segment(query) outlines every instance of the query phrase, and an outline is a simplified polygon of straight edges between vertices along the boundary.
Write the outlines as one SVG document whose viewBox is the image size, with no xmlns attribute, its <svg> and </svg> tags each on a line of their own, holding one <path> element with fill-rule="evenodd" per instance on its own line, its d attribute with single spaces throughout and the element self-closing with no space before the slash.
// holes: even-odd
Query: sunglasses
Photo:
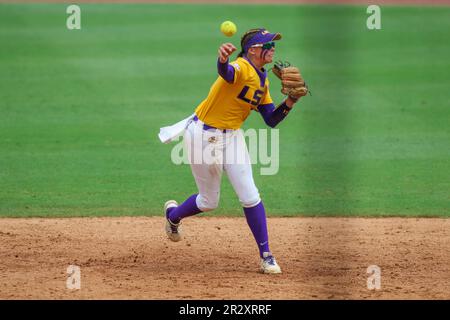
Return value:
<svg viewBox="0 0 450 320">
<path fill-rule="evenodd" d="M 250 47 L 262 47 L 262 49 L 264 49 L 268 50 L 274 47 L 275 47 L 275 42 L 271 41 L 273 42 L 269 42 L 262 44 L 257 44 Z"/>
</svg>

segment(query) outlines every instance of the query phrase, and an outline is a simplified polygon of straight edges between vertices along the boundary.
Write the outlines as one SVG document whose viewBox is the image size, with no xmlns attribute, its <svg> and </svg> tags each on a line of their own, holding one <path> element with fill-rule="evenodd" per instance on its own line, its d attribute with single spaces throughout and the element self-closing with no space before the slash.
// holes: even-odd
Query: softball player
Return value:
<svg viewBox="0 0 450 320">
<path fill-rule="evenodd" d="M 174 200 L 167 201 L 164 206 L 166 218 L 166 233 L 171 241 L 181 241 L 180 223 L 182 219 L 199 213 L 213 210 L 218 206 L 222 173 L 225 171 L 242 205 L 247 222 L 257 243 L 261 259 L 261 272 L 272 274 L 282 272 L 270 250 L 269 244 L 265 209 L 253 179 L 251 164 L 241 126 L 252 110 L 259 112 L 267 125 L 273 128 L 286 117 L 298 98 L 289 97 L 276 108 L 269 93 L 269 82 L 264 65 L 272 62 L 275 50 L 275 41 L 281 39 L 281 33 L 271 33 L 264 29 L 251 29 L 241 37 L 241 51 L 235 61 L 229 63 L 229 57 L 237 48 L 231 43 L 222 44 L 218 51 L 217 69 L 219 76 L 212 86 L 208 95 L 196 109 L 184 133 L 184 141 L 191 167 L 199 192 L 191 196 L 180 205 Z M 227 155 L 236 151 L 245 155 L 244 160 L 240 162 L 232 161 L 221 162 L 215 161 L 193 161 L 195 157 L 201 156 L 206 148 L 213 150 L 212 154 Z"/>
</svg>

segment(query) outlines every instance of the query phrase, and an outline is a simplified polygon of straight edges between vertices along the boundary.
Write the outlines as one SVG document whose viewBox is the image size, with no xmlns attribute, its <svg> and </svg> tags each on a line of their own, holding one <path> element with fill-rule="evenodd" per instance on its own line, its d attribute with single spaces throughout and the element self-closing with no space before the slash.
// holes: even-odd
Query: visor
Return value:
<svg viewBox="0 0 450 320">
<path fill-rule="evenodd" d="M 279 33 L 271 33 L 265 29 L 261 29 L 258 33 L 253 36 L 246 44 L 244 48 L 245 52 L 247 52 L 250 47 L 256 44 L 262 44 L 273 41 L 282 39 L 282 35 Z"/>
</svg>

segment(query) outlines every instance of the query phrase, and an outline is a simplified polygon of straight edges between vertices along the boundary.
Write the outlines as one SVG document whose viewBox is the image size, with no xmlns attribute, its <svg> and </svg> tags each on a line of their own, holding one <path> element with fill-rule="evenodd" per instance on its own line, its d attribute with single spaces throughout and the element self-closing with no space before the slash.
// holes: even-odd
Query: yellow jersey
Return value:
<svg viewBox="0 0 450 320">
<path fill-rule="evenodd" d="M 273 103 L 272 99 L 269 92 L 269 83 L 267 73 L 256 69 L 250 61 L 245 58 L 240 57 L 229 64 L 234 68 L 234 78 L 231 84 L 219 76 L 212 86 L 206 99 L 199 104 L 195 111 L 198 118 L 206 124 L 221 129 L 239 129 L 249 115 L 251 110 L 256 110 L 259 105 L 269 104 Z"/>
</svg>

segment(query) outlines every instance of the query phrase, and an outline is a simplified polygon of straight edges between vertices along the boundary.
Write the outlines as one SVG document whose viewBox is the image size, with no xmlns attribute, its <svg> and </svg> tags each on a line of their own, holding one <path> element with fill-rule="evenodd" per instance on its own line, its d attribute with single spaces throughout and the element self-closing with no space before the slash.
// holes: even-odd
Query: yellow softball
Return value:
<svg viewBox="0 0 450 320">
<path fill-rule="evenodd" d="M 225 21 L 221 24 L 220 29 L 221 31 L 225 36 L 230 37 L 234 35 L 236 33 L 237 29 L 236 25 L 233 22 L 229 21 Z"/>
</svg>

